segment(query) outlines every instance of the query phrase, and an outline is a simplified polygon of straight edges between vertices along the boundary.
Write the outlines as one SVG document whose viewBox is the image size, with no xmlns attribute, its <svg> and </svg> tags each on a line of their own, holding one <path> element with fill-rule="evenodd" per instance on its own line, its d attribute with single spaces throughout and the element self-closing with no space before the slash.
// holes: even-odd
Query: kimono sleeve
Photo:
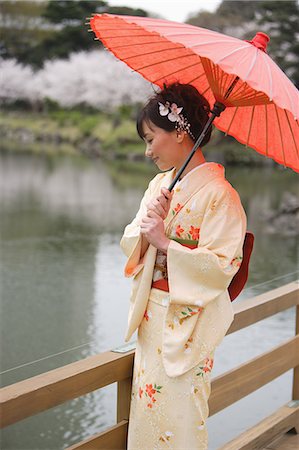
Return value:
<svg viewBox="0 0 299 450">
<path fill-rule="evenodd" d="M 152 180 L 151 180 L 146 191 L 145 192 L 140 204 L 139 209 L 135 217 L 131 223 L 126 226 L 125 230 L 120 242 L 121 249 L 128 258 L 124 271 L 125 276 L 128 277 L 134 276 L 143 266 L 140 260 L 141 249 L 141 245 L 142 237 L 140 231 L 140 224 L 142 217 L 146 216 L 147 210 L 147 204 L 152 197 L 154 188 L 159 174 Z"/>
<path fill-rule="evenodd" d="M 204 215 L 200 230 L 200 235 L 197 249 L 190 249 L 173 240 L 169 244 L 167 255 L 168 276 L 170 296 L 170 304 L 193 305 L 204 307 L 225 291 L 239 268 L 242 258 L 243 246 L 246 230 L 246 217 L 238 193 L 230 186 L 218 191 L 210 201 Z"/>
</svg>

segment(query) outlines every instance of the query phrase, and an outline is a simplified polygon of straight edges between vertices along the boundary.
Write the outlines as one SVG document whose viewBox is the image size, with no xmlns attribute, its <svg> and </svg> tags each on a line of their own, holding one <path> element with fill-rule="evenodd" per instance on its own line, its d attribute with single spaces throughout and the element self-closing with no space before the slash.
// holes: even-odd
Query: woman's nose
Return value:
<svg viewBox="0 0 299 450">
<path fill-rule="evenodd" d="M 152 153 L 149 147 L 146 146 L 145 152 L 145 156 L 151 158 L 152 157 Z"/>
</svg>

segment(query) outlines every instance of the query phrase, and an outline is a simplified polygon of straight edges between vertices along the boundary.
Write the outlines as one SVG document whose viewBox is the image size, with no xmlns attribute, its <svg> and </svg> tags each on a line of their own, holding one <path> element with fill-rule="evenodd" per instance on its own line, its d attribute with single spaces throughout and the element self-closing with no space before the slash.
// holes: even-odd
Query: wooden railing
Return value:
<svg viewBox="0 0 299 450">
<path fill-rule="evenodd" d="M 299 299 L 298 282 L 293 282 L 251 299 L 234 304 L 235 318 L 228 332 L 230 334 L 268 317 L 287 309 L 296 306 L 296 327 L 295 336 L 269 351 L 213 379 L 209 404 L 210 416 L 225 408 L 293 368 L 293 388 L 292 401 L 255 426 L 224 446 L 221 450 L 234 450 L 259 448 L 281 434 L 294 428 L 299 433 Z M 0 390 L 1 406 L 1 426 L 4 427 L 110 384 L 117 382 L 117 423 L 111 428 L 68 448 L 68 450 L 82 449 L 126 449 L 126 442 L 129 414 L 133 365 L 135 348 L 123 354 L 112 351 L 105 352 L 5 387 Z"/>
</svg>

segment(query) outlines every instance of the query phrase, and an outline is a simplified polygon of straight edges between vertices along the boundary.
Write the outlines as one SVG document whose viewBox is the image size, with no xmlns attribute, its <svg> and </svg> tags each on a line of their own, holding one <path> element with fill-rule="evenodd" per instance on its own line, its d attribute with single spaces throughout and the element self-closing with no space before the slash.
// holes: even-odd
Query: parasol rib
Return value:
<svg viewBox="0 0 299 450">
<path fill-rule="evenodd" d="M 248 133 L 246 144 L 245 144 L 247 148 L 249 142 L 251 131 L 252 130 L 253 118 L 255 110 L 255 106 L 253 106 L 252 109 L 250 121 Z"/>
<path fill-rule="evenodd" d="M 162 45 L 160 44 L 164 44 L 169 45 L 169 42 L 165 42 L 161 37 L 161 40 L 154 41 L 142 42 L 137 44 L 133 43 L 129 44 L 124 44 L 117 46 L 112 47 L 115 49 L 121 49 L 125 48 L 134 47 L 134 48 L 140 46 L 144 47 L 148 45 L 157 44 Z M 179 48 L 177 47 L 170 47 L 173 48 Z"/>
<path fill-rule="evenodd" d="M 213 71 L 215 76 L 215 80 L 220 79 L 219 83 L 219 87 L 220 93 L 222 93 L 225 87 L 226 83 L 229 78 L 229 76 L 225 76 L 226 74 L 221 70 L 219 66 L 215 65 L 217 66 L 214 66 L 214 71 Z"/>
<path fill-rule="evenodd" d="M 243 79 L 245 82 L 249 76 L 249 75 L 253 69 L 254 66 L 256 62 L 258 54 L 258 50 L 256 47 L 256 52 L 255 52 L 253 60 L 249 69 L 247 73 Z"/>
<path fill-rule="evenodd" d="M 231 76 L 226 74 L 226 73 L 222 71 L 221 82 L 221 87 L 220 85 L 221 91 L 221 93 L 225 91 L 225 88 L 229 85 L 231 85 Z M 236 85 L 238 80 L 236 80 L 233 87 Z M 233 98 L 233 95 L 230 99 L 231 102 Z M 225 99 L 228 97 L 224 97 Z M 234 77 L 234 79 L 233 82 L 235 79 Z M 223 85 L 222 83 L 223 80 Z"/>
<path fill-rule="evenodd" d="M 216 61 L 215 64 L 219 65 L 218 64 L 232 55 L 240 51 L 241 50 L 245 50 L 243 49 L 248 48 L 247 46 L 244 46 L 240 47 L 228 53 L 224 56 Z"/>
<path fill-rule="evenodd" d="M 266 135 L 266 153 L 265 153 L 267 157 L 269 157 L 268 146 L 268 112 L 267 105 L 263 105 L 265 106 L 265 119 Z"/>
<path fill-rule="evenodd" d="M 281 142 L 281 145 L 283 156 L 284 165 L 286 166 L 286 161 L 285 156 L 284 145 L 282 136 L 281 125 L 278 112 L 278 109 L 275 103 L 274 105 L 277 118 L 278 125 L 279 129 L 279 133 Z"/>
<path fill-rule="evenodd" d="M 193 79 L 188 82 L 188 84 L 191 84 L 200 79 L 201 77 L 206 76 L 205 72 L 202 73 L 202 74 Z"/>
<path fill-rule="evenodd" d="M 287 111 L 284 108 L 284 112 L 286 116 L 287 121 L 290 131 L 291 134 L 293 139 L 295 149 L 296 151 L 298 161 L 299 159 L 299 154 L 297 145 L 293 131 L 291 125 L 288 115 Z"/>
<path fill-rule="evenodd" d="M 119 31 L 119 27 L 111 27 L 105 28 L 107 27 L 101 27 L 101 31 Z M 142 28 L 138 27 L 140 26 L 134 25 L 136 26 L 130 27 L 131 26 L 124 27 L 121 29 L 128 31 L 126 30 L 131 31 L 131 30 L 135 31 Z"/>
<path fill-rule="evenodd" d="M 205 94 L 210 90 L 210 86 L 209 86 L 200 94 L 204 95 Z"/>
<path fill-rule="evenodd" d="M 215 45 L 223 43 L 223 40 L 212 40 L 207 41 L 203 41 L 193 44 L 188 45 L 188 48 L 194 48 L 206 45 Z M 173 35 L 174 37 L 176 36 L 174 35 Z M 167 36 L 169 36 L 168 34 Z M 172 36 L 171 34 L 170 36 Z"/>
<path fill-rule="evenodd" d="M 166 60 L 164 60 L 154 63 L 149 64 L 145 66 L 137 67 L 133 70 L 140 70 L 145 69 L 151 67 L 153 67 L 162 63 L 174 61 L 178 61 L 176 60 L 181 59 L 188 57 L 193 57 L 197 55 L 193 55 L 187 54 L 189 55 L 184 55 L 174 58 L 170 58 Z"/>
<path fill-rule="evenodd" d="M 128 35 L 120 34 L 116 36 L 115 34 L 111 35 L 106 35 L 102 33 L 101 32 L 101 37 L 98 39 L 112 39 L 128 38 L 137 37 L 147 37 L 150 35 L 149 33 L 145 34 L 138 34 L 136 33 L 135 35 L 129 34 Z M 137 31 L 139 31 L 138 29 Z M 114 49 L 114 46 L 113 47 Z"/>
<path fill-rule="evenodd" d="M 177 73 L 181 72 L 181 70 L 176 70 L 176 71 L 169 73 L 168 73 L 162 77 L 159 78 L 151 82 L 155 83 L 160 80 L 166 79 L 165 78 L 176 74 Z M 188 66 L 184 67 L 184 70 L 193 67 L 197 66 L 203 63 L 199 60 L 199 62 L 191 64 Z M 206 74 L 204 73 L 203 73 L 197 78 L 199 78 L 204 75 Z"/>
<path fill-rule="evenodd" d="M 186 26 L 186 24 L 185 23 L 181 24 L 177 22 L 171 22 L 169 20 L 169 23 L 171 23 L 171 29 L 176 28 L 183 28 L 183 30 Z M 153 20 L 155 21 L 154 25 L 151 25 L 150 20 L 143 21 L 147 23 L 147 28 L 152 28 L 156 29 L 157 18 Z M 169 24 L 166 24 L 161 21 L 159 24 L 159 28 L 168 28 L 170 27 Z M 138 21 L 141 22 L 142 22 L 142 17 L 139 17 L 138 15 Z M 136 27 L 138 27 L 141 25 L 135 24 Z M 122 18 L 121 20 L 125 23 L 125 22 Z M 148 19 L 150 18 L 145 18 Z M 118 19 L 120 19 L 119 17 Z"/>
<path fill-rule="evenodd" d="M 269 81 L 269 98 L 271 102 L 273 99 L 273 81 L 271 71 L 269 67 L 269 65 L 266 57 L 267 55 L 263 53 L 262 52 L 262 56 L 264 60 L 265 65 L 267 69 Z"/>
<path fill-rule="evenodd" d="M 225 94 L 224 98 L 227 99 L 230 95 L 232 91 L 237 83 L 239 79 L 238 75 L 233 81 L 229 87 L 226 93 Z"/>
<path fill-rule="evenodd" d="M 294 98 L 292 96 L 291 97 L 289 92 L 286 88 L 286 85 L 284 84 L 282 84 L 282 86 L 284 90 L 284 91 L 288 97 L 291 103 L 295 110 Z"/>
<path fill-rule="evenodd" d="M 226 131 L 225 132 L 226 136 L 228 134 L 231 126 L 236 114 L 239 107 L 237 107 L 239 106 L 235 107 L 235 110 L 230 122 L 228 127 Z"/>
<path fill-rule="evenodd" d="M 240 98 L 243 98 L 243 95 L 245 95 L 245 93 L 248 87 L 247 83 L 242 84 L 241 82 L 239 85 L 240 86 L 235 89 L 234 88 L 234 93 L 232 95 L 233 98 L 238 98 L 239 93 L 241 90 L 242 94 L 240 96 Z"/>
<path fill-rule="evenodd" d="M 144 52 L 140 55 L 133 55 L 129 57 L 121 59 L 124 61 L 124 62 L 136 57 L 141 56 L 155 54 L 164 52 L 168 52 L 170 50 L 177 50 L 178 47 L 170 47 L 172 48 L 168 48 L 154 51 L 148 52 Z M 191 56 L 189 52 L 188 56 Z M 182 48 L 184 48 L 183 46 Z"/>
</svg>

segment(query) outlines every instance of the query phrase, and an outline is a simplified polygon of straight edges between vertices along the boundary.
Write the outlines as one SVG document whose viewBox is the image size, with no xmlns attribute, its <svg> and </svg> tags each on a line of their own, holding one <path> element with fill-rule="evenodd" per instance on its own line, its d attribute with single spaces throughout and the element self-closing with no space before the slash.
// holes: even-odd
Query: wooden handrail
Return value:
<svg viewBox="0 0 299 450">
<path fill-rule="evenodd" d="M 126 440 L 128 429 L 128 421 L 123 420 L 105 431 L 97 434 L 83 441 L 73 445 L 65 450 L 78 450 L 76 449 L 85 450 L 89 450 L 102 449 L 106 450 L 115 449 L 126 449 Z"/>
<path fill-rule="evenodd" d="M 67 365 L 2 388 L 0 391 L 0 405 L 1 427 L 9 425 L 28 417 L 49 409 L 60 404 L 116 382 L 119 382 L 132 377 L 134 355 L 135 351 L 133 350 L 124 355 L 120 355 L 111 351 L 102 353 Z"/>
<path fill-rule="evenodd" d="M 269 317 L 299 304 L 299 297 L 298 293 L 299 287 L 299 283 L 295 281 L 257 296 L 253 298 L 244 300 L 234 306 L 235 317 L 233 322 L 227 333 L 228 334 L 232 333 L 265 319 Z"/>
<path fill-rule="evenodd" d="M 211 395 L 209 401 L 209 417 L 242 398 L 271 381 L 290 369 L 299 365 L 299 354 L 297 350 L 299 342 L 299 335 L 278 346 L 273 350 L 265 353 L 216 378 L 212 380 Z M 128 426 L 128 421 L 122 421 L 118 427 L 112 427 L 105 431 L 87 440 L 70 447 L 66 450 L 89 450 L 97 448 L 102 449 L 107 448 L 107 438 L 114 442 L 111 432 L 119 438 L 120 428 L 121 426 L 122 445 L 116 448 L 125 449 L 125 440 L 123 436 L 123 430 Z M 292 409 L 284 407 L 280 414 L 274 414 L 277 421 L 280 420 L 274 431 L 283 430 L 287 431 L 295 425 L 298 414 L 298 409 Z M 253 438 L 256 439 L 256 435 L 255 430 L 247 435 L 242 437 L 241 441 L 238 439 L 231 448 L 235 450 L 240 449 L 239 444 L 241 442 L 249 442 L 247 450 L 251 450 L 250 443 Z M 264 435 L 263 439 L 266 439 L 272 429 L 268 433 Z M 257 441 L 262 441 L 262 437 L 260 437 Z M 229 446 L 224 449 L 230 449 Z M 275 364 L 278 360 L 279 364 Z"/>
<path fill-rule="evenodd" d="M 91 449 L 95 438 L 99 449 L 105 444 L 107 448 L 124 448 L 124 434 L 127 429 L 132 374 L 135 349 L 122 354 L 111 351 L 102 353 L 31 378 L 0 389 L 1 426 L 4 427 L 68 401 L 118 381 L 118 401 L 117 424 L 110 429 L 72 448 Z M 217 378 L 212 381 L 212 392 L 209 403 L 211 415 L 267 383 L 291 368 L 295 368 L 294 373 L 294 382 L 299 380 L 298 342 L 299 324 L 299 309 L 298 282 L 293 282 L 279 288 L 253 298 L 234 305 L 235 319 L 228 333 L 232 333 L 293 306 L 297 306 L 296 337 L 279 346 Z M 294 384 L 293 393 L 293 398 L 298 400 L 299 390 Z M 119 447 L 108 447 L 108 442 L 112 443 L 123 442 Z"/>
<path fill-rule="evenodd" d="M 211 395 L 209 401 L 210 416 L 225 408 L 251 393 L 278 377 L 287 371 L 299 365 L 299 335 L 273 349 L 227 372 L 223 375 L 219 376 L 212 380 Z"/>
<path fill-rule="evenodd" d="M 236 438 L 223 446 L 218 450 L 247 450 L 260 449 L 264 448 L 266 450 L 264 446 L 280 435 L 287 432 L 299 422 L 299 406 L 294 405 L 290 402 L 280 408 L 272 414 L 253 427 L 246 431 Z M 267 446 L 266 449 L 272 449 L 277 447 Z M 283 446 L 279 448 L 283 450 Z"/>
</svg>

